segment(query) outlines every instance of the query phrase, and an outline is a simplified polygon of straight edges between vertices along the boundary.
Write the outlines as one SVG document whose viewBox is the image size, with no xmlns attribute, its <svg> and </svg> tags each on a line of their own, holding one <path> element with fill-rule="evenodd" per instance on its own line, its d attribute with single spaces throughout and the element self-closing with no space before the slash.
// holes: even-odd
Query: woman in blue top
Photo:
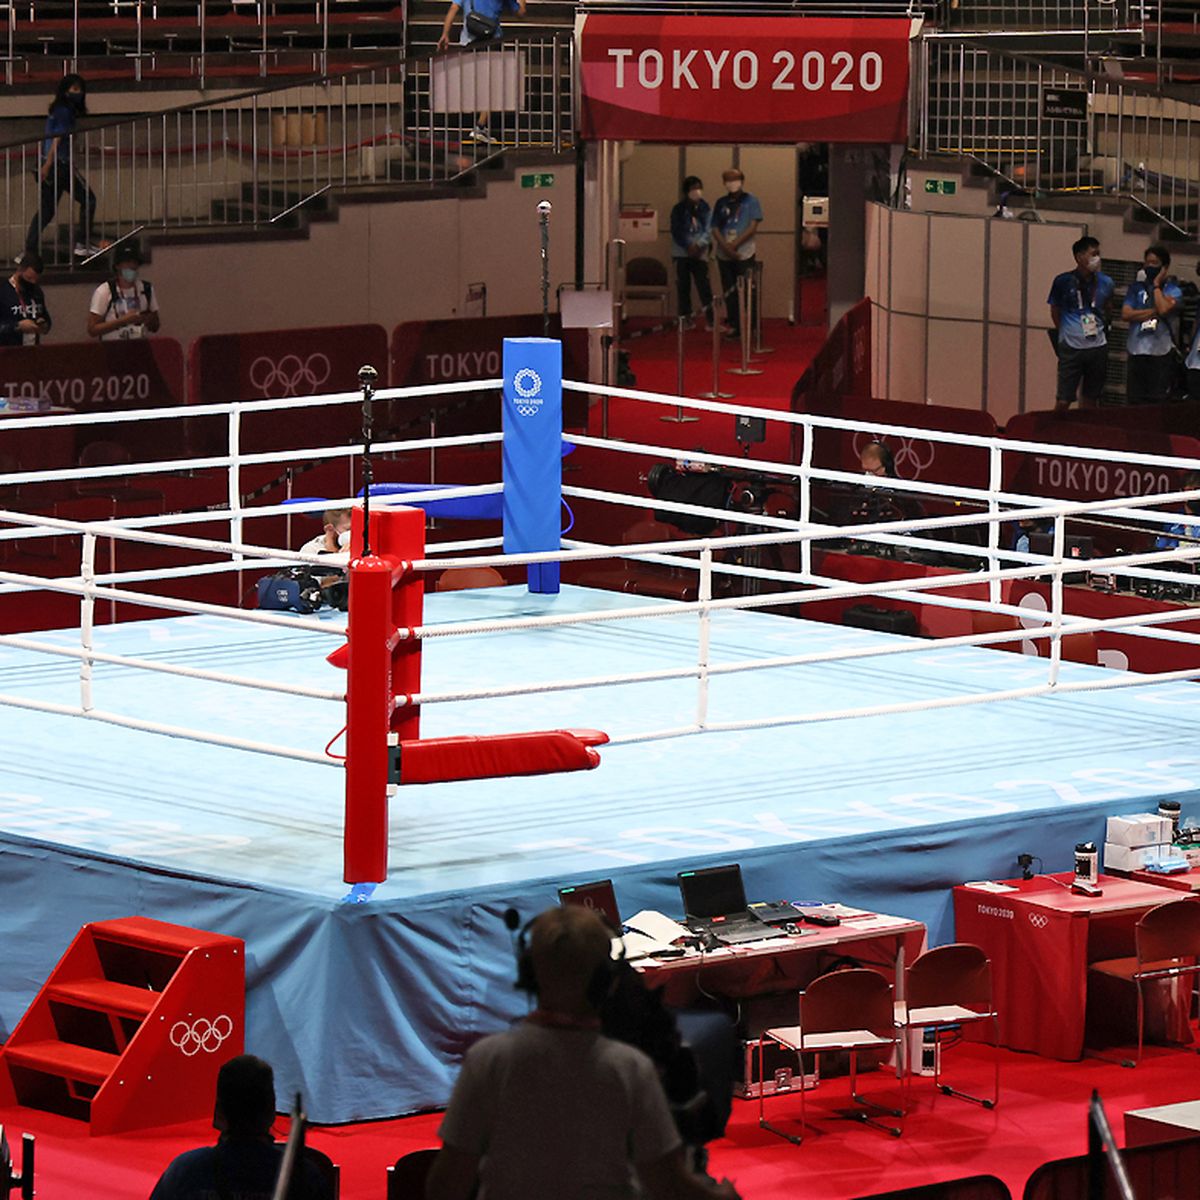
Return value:
<svg viewBox="0 0 1200 1200">
<path fill-rule="evenodd" d="M 54 218 L 59 201 L 64 193 L 70 193 L 71 199 L 79 205 L 79 217 L 74 252 L 77 257 L 88 258 L 104 248 L 92 245 L 92 232 L 97 200 L 73 159 L 72 142 L 78 118 L 86 115 L 86 83 L 79 74 L 68 74 L 61 79 L 50 104 L 38 173 L 40 188 L 39 210 L 31 222 L 26 241 L 26 251 L 39 252 L 43 232 Z"/>
<path fill-rule="evenodd" d="M 711 247 L 711 208 L 703 198 L 703 183 L 697 176 L 688 176 L 682 183 L 683 198 L 672 209 L 670 223 L 672 241 L 671 256 L 675 264 L 679 317 L 690 318 L 692 314 L 691 287 L 693 281 L 706 319 L 712 320 L 712 296 L 708 263 Z"/>
</svg>

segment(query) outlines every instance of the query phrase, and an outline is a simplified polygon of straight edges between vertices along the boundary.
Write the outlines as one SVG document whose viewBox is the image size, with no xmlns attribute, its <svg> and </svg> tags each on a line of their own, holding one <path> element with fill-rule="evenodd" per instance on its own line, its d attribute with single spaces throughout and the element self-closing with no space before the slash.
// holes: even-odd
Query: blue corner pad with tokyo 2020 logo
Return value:
<svg viewBox="0 0 1200 1200">
<path fill-rule="evenodd" d="M 562 349 L 560 341 L 543 338 L 505 338 L 503 345 L 503 530 L 505 554 L 552 551 L 560 549 L 562 489 L 561 449 L 562 433 Z M 528 565 L 528 591 L 547 594 L 559 592 L 559 563 L 541 563 Z"/>
</svg>

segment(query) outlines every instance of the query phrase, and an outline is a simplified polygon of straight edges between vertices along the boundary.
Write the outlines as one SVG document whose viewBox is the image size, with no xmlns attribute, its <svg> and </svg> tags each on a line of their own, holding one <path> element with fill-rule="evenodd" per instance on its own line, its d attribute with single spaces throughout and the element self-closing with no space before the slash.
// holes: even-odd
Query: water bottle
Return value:
<svg viewBox="0 0 1200 1200">
<path fill-rule="evenodd" d="M 1085 842 L 1076 844 L 1075 851 L 1075 878 L 1076 882 L 1095 886 L 1098 880 L 1098 855 L 1095 843 L 1091 842 Z"/>
<path fill-rule="evenodd" d="M 1181 809 L 1180 801 L 1168 800 L 1159 800 L 1157 812 L 1159 817 L 1169 819 L 1171 823 L 1170 841 L 1174 842 L 1178 839 L 1180 831 Z"/>
</svg>

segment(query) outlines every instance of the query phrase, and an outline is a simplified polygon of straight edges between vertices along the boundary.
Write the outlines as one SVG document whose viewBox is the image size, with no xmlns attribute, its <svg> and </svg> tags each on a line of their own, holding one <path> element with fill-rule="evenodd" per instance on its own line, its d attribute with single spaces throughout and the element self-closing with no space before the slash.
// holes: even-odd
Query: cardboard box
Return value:
<svg viewBox="0 0 1200 1200">
<path fill-rule="evenodd" d="M 1129 871 L 1141 870 L 1164 859 L 1170 849 L 1170 845 L 1159 845 L 1136 847 L 1107 843 L 1104 847 L 1104 870 Z"/>
<path fill-rule="evenodd" d="M 1105 842 L 1109 845 L 1139 847 L 1169 843 L 1172 838 L 1172 825 L 1170 819 L 1149 813 L 1140 813 L 1131 815 L 1108 817 L 1107 822 Z"/>
</svg>

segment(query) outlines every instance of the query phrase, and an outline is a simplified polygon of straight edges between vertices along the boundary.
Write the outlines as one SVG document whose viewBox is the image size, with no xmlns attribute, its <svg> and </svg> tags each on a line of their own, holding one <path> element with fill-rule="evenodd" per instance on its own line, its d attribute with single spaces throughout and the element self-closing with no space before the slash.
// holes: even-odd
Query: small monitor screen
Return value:
<svg viewBox="0 0 1200 1200">
<path fill-rule="evenodd" d="M 617 933 L 622 927 L 614 889 L 610 879 L 580 885 L 561 888 L 558 892 L 560 903 L 581 906 L 591 908 L 599 912 Z"/>
<path fill-rule="evenodd" d="M 679 873 L 678 878 L 685 913 L 690 917 L 709 918 L 732 915 L 745 912 L 747 906 L 740 868 L 737 864 Z"/>
</svg>

